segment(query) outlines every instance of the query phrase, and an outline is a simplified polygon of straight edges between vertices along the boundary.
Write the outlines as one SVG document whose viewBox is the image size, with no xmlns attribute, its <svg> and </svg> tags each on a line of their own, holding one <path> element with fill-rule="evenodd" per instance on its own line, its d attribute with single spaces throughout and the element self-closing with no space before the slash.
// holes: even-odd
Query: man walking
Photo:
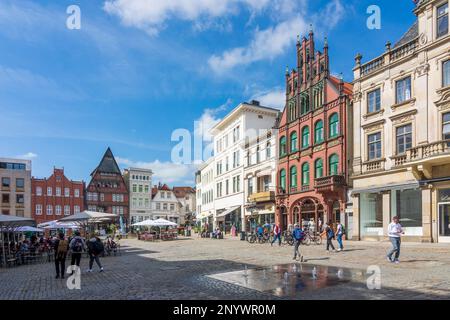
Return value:
<svg viewBox="0 0 450 320">
<path fill-rule="evenodd" d="M 273 244 L 278 238 L 279 246 L 281 246 L 281 229 L 279 225 L 280 224 L 276 224 L 273 229 L 274 237 L 272 243 L 271 241 L 271 246 L 273 246 Z"/>
<path fill-rule="evenodd" d="M 332 241 L 334 239 L 335 235 L 332 224 L 332 221 L 329 221 L 328 224 L 326 224 L 325 228 L 321 236 L 326 235 L 327 242 L 326 245 L 326 249 L 329 253 L 330 251 L 330 246 L 332 249 L 334 253 L 336 251 Z"/>
<path fill-rule="evenodd" d="M 69 247 L 72 253 L 71 262 L 71 266 L 77 265 L 75 266 L 80 267 L 80 263 L 82 252 L 85 251 L 85 243 L 84 239 L 80 236 L 80 232 L 75 230 L 74 234 L 74 238 L 70 241 Z"/>
<path fill-rule="evenodd" d="M 69 247 L 69 243 L 64 237 L 64 233 L 59 233 L 59 238 L 54 242 L 55 262 L 56 275 L 56 279 L 60 278 L 64 279 L 65 269 L 65 263 Z"/>
<path fill-rule="evenodd" d="M 300 252 L 299 248 L 301 241 L 302 240 L 304 236 L 304 232 L 303 231 L 299 226 L 298 224 L 295 224 L 294 229 L 292 233 L 293 239 L 294 237 L 294 255 L 293 260 L 296 260 L 297 258 L 297 254 L 300 258 L 300 261 L 303 262 L 303 257 Z"/>
<path fill-rule="evenodd" d="M 94 259 L 100 270 L 100 272 L 103 272 L 103 267 L 100 262 L 99 256 L 103 253 L 104 249 L 104 246 L 101 240 L 94 234 L 92 234 L 90 239 L 87 243 L 88 251 L 90 259 L 89 264 L 89 268 L 86 272 L 92 272 L 92 270 Z"/>
<path fill-rule="evenodd" d="M 394 216 L 391 223 L 389 224 L 388 229 L 388 235 L 390 240 L 392 244 L 392 249 L 388 252 L 387 257 L 387 261 L 399 264 L 400 247 L 401 243 L 401 235 L 405 233 L 404 232 L 401 225 L 400 225 L 398 216 Z M 393 254 L 395 253 L 394 259 L 392 259 Z"/>
</svg>

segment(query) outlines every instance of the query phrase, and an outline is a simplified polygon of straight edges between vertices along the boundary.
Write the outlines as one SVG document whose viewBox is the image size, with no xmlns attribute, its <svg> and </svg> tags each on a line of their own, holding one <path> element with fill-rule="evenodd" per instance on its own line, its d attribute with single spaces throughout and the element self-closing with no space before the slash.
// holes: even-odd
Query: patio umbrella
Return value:
<svg viewBox="0 0 450 320">
<path fill-rule="evenodd" d="M 82 211 L 84 212 L 77 213 L 75 214 L 58 220 L 58 222 L 72 222 L 79 225 L 84 227 L 86 232 L 87 231 L 88 225 L 91 224 L 98 223 L 109 220 L 114 219 L 119 217 L 115 214 L 105 213 L 101 212 L 87 211 Z"/>
<path fill-rule="evenodd" d="M 43 232 L 44 230 L 42 229 L 30 226 L 22 226 L 14 229 L 14 232 Z"/>
<path fill-rule="evenodd" d="M 3 256 L 3 260 L 6 264 L 6 254 L 4 244 L 4 238 L 3 234 L 4 228 L 13 228 L 21 226 L 30 226 L 35 224 L 35 221 L 33 219 L 29 218 L 13 216 L 0 214 L 0 219 L 1 241 L 3 248 L 2 247 Z M 10 252 L 10 247 L 8 244 L 8 252 Z M 8 240 L 9 238 L 9 232 L 8 234 Z"/>
</svg>

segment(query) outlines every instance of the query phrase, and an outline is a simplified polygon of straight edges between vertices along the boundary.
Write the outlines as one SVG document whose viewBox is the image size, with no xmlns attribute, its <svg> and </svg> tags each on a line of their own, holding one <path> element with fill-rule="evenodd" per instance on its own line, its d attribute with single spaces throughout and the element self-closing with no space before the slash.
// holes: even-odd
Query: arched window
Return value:
<svg viewBox="0 0 450 320">
<path fill-rule="evenodd" d="M 339 158 L 337 154 L 332 154 L 329 158 L 329 175 L 336 175 L 338 174 L 339 162 Z"/>
<path fill-rule="evenodd" d="M 302 186 L 309 185 L 309 165 L 308 163 L 304 163 L 302 166 Z"/>
<path fill-rule="evenodd" d="M 339 118 L 337 113 L 334 113 L 330 116 L 329 121 L 329 136 L 330 138 L 338 136 L 339 132 Z"/>
<path fill-rule="evenodd" d="M 293 152 L 297 151 L 297 132 L 294 131 L 291 135 L 290 138 L 290 151 Z"/>
<path fill-rule="evenodd" d="M 316 122 L 315 127 L 315 144 L 320 143 L 324 141 L 323 122 L 324 121 L 320 120 Z"/>
<path fill-rule="evenodd" d="M 317 159 L 315 162 L 315 178 L 321 178 L 323 175 L 323 160 L 321 159 Z"/>
<path fill-rule="evenodd" d="M 286 173 L 285 169 L 281 169 L 280 171 L 279 178 L 279 185 L 282 190 L 286 190 Z"/>
<path fill-rule="evenodd" d="M 310 127 L 306 126 L 302 129 L 302 148 L 305 148 L 309 146 L 309 128 Z"/>
<path fill-rule="evenodd" d="M 283 156 L 287 155 L 286 154 L 287 149 L 286 148 L 286 137 L 284 136 L 280 138 L 280 157 Z"/>
<path fill-rule="evenodd" d="M 296 188 L 297 186 L 297 170 L 296 166 L 292 166 L 290 169 L 290 187 L 292 188 Z"/>
</svg>

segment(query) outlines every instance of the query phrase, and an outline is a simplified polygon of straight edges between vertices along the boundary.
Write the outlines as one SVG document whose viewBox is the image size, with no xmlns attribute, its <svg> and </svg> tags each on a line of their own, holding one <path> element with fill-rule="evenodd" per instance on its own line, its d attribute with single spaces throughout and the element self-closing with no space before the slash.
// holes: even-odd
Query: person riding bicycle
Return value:
<svg viewBox="0 0 450 320">
<path fill-rule="evenodd" d="M 299 247 L 301 242 L 305 235 L 303 231 L 299 226 L 298 224 L 295 224 L 294 229 L 292 232 L 292 236 L 293 236 L 295 242 L 294 247 L 294 255 L 293 260 L 296 260 L 297 258 L 297 253 L 300 257 L 300 261 L 303 262 L 303 257 L 300 252 Z"/>
</svg>

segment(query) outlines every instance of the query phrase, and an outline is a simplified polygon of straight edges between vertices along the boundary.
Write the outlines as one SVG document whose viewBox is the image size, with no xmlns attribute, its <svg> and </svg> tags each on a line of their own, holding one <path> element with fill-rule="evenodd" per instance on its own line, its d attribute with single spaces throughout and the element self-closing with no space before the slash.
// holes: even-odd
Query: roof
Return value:
<svg viewBox="0 0 450 320">
<path fill-rule="evenodd" d="M 162 191 L 173 191 L 167 184 L 163 184 L 159 183 L 159 184 L 152 187 L 152 198 L 154 198 L 156 196 L 157 192 L 161 190 Z"/>
<path fill-rule="evenodd" d="M 353 91 L 353 85 L 350 83 L 344 81 L 343 84 L 344 94 L 352 95 Z M 339 85 L 341 80 L 338 78 L 330 74 L 329 79 L 336 88 L 339 88 Z"/>
<path fill-rule="evenodd" d="M 112 173 L 121 175 L 121 172 L 118 165 L 110 148 L 108 147 L 102 159 L 97 167 L 91 174 L 92 175 L 93 175 L 97 172 L 106 173 Z"/>
<path fill-rule="evenodd" d="M 418 24 L 418 20 L 417 19 L 414 23 L 402 37 L 395 43 L 394 48 L 398 47 L 411 41 L 419 36 Z"/>
<path fill-rule="evenodd" d="M 194 193 L 195 195 L 195 191 L 192 187 L 186 186 L 188 187 L 173 187 L 173 192 L 174 192 L 176 197 L 179 198 L 185 197 L 187 193 Z"/>
</svg>

